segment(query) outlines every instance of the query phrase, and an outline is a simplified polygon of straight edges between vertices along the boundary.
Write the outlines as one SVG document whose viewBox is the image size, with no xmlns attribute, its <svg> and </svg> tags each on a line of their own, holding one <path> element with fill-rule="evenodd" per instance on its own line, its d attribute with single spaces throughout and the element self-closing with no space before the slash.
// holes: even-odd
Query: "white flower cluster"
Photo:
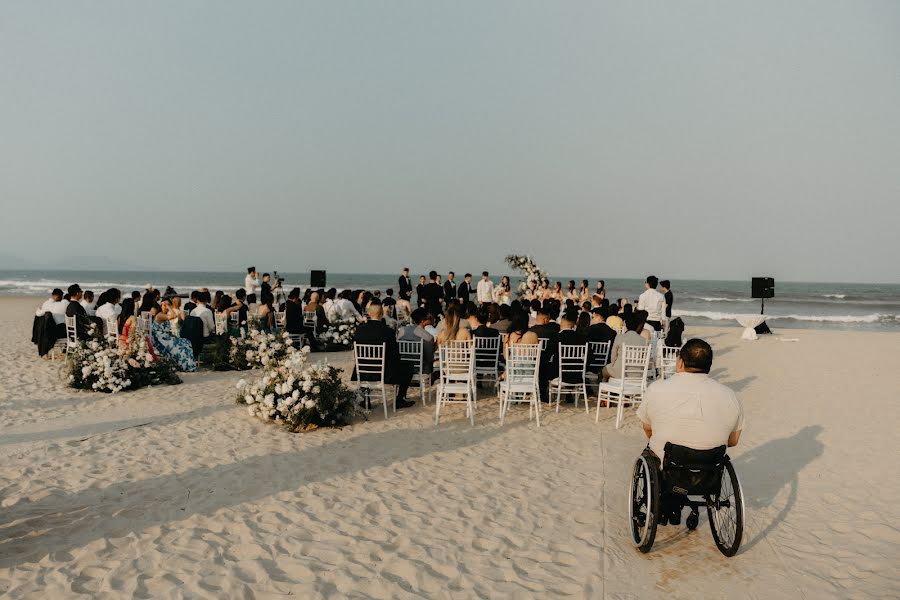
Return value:
<svg viewBox="0 0 900 600">
<path fill-rule="evenodd" d="M 74 352 L 75 369 L 80 367 L 80 379 L 89 381 L 93 380 L 90 387 L 96 391 L 115 393 L 128 388 L 131 384 L 131 380 L 127 378 L 127 368 L 118 350 L 96 340 L 91 340 L 80 345 Z M 75 381 L 76 375 L 74 372 L 70 377 L 70 381 Z"/>
<path fill-rule="evenodd" d="M 518 284 L 517 292 L 519 296 L 525 295 L 532 283 L 536 287 L 540 287 L 541 280 L 548 279 L 548 274 L 538 267 L 530 256 L 518 255 L 510 255 L 506 257 L 506 262 L 513 268 L 519 269 L 525 276 L 524 280 Z"/>
<path fill-rule="evenodd" d="M 295 352 L 289 334 L 285 332 L 278 334 L 265 332 L 252 328 L 247 336 L 241 331 L 241 336 L 231 338 L 231 358 L 233 363 L 237 363 L 241 357 L 249 364 L 250 368 L 260 367 L 264 368 L 273 367 L 284 357 L 289 356 Z"/>
<path fill-rule="evenodd" d="M 355 320 L 347 320 L 343 321 L 334 321 L 319 335 L 318 339 L 329 344 L 344 346 L 351 346 L 353 342 L 358 324 Z"/>
<path fill-rule="evenodd" d="M 304 409 L 313 409 L 317 407 L 320 390 L 315 381 L 327 375 L 329 368 L 327 364 L 306 366 L 310 347 L 305 347 L 301 350 L 290 353 L 279 363 L 269 365 L 258 380 L 251 382 L 242 379 L 237 383 L 238 392 L 250 415 L 279 421 L 289 416 L 292 412 Z"/>
</svg>

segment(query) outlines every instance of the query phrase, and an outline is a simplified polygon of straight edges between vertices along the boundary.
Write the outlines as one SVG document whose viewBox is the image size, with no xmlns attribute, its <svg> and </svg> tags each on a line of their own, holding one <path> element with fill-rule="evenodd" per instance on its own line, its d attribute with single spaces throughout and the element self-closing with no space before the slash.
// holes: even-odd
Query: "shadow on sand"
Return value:
<svg viewBox="0 0 900 600">
<path fill-rule="evenodd" d="M 49 553 L 57 554 L 65 561 L 68 552 L 98 539 L 123 537 L 149 527 L 175 523 L 196 514 L 210 515 L 223 508 L 254 501 L 282 492 L 297 490 L 309 484 L 389 465 L 393 463 L 468 446 L 475 446 L 501 433 L 526 424 L 520 425 L 511 424 L 502 429 L 495 427 L 448 427 L 439 429 L 393 430 L 361 434 L 355 437 L 296 451 L 255 456 L 233 463 L 163 475 L 144 480 L 119 482 L 100 489 L 92 488 L 66 494 L 54 494 L 34 502 L 24 499 L 4 510 L 0 520 L 0 568 L 8 568 L 26 562 L 37 561 Z M 261 478 L 260 473 L 279 473 L 276 478 Z"/>
<path fill-rule="evenodd" d="M 742 547 L 741 552 L 745 552 L 764 539 L 783 522 L 796 503 L 798 495 L 798 484 L 799 474 L 805 467 L 823 454 L 824 444 L 817 438 L 823 430 L 822 425 L 810 425 L 790 437 L 775 439 L 753 449 L 735 459 L 734 464 L 744 492 L 745 513 L 745 523 L 753 512 L 770 506 L 784 487 L 789 486 L 790 490 L 785 504 L 769 524 L 751 540 L 747 540 Z"/>
</svg>

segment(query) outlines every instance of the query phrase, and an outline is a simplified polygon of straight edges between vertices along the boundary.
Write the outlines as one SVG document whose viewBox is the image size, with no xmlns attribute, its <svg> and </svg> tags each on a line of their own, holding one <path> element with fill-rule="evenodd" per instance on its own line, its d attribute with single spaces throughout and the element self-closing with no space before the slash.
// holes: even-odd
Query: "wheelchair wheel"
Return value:
<svg viewBox="0 0 900 600">
<path fill-rule="evenodd" d="M 629 518 L 633 543 L 644 553 L 649 552 L 654 542 L 660 511 L 660 496 L 659 471 L 655 461 L 648 461 L 646 456 L 640 456 L 635 464 L 633 472 L 629 503 Z"/>
<path fill-rule="evenodd" d="M 730 461 L 726 461 L 722 473 L 720 492 L 708 502 L 707 508 L 711 531 L 715 542 L 721 553 L 728 557 L 734 556 L 740 547 L 743 531 L 744 506 L 742 492 L 737 476 Z"/>
</svg>

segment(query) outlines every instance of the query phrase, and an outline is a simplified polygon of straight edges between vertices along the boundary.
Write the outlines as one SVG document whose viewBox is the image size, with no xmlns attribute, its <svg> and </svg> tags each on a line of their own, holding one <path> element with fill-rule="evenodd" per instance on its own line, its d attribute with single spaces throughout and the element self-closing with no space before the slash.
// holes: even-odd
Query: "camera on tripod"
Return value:
<svg viewBox="0 0 900 600">
<path fill-rule="evenodd" d="M 273 287 L 281 287 L 285 280 L 284 278 L 279 276 L 277 269 L 276 271 L 273 271 L 275 284 Z"/>
</svg>

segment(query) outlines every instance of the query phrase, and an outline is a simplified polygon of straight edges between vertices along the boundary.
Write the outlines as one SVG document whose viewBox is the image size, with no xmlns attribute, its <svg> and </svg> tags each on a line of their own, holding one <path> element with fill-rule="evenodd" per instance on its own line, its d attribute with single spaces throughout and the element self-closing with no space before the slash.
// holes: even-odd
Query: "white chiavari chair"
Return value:
<svg viewBox="0 0 900 600">
<path fill-rule="evenodd" d="M 474 357 L 473 346 L 470 340 L 455 342 L 449 342 L 439 347 L 439 380 L 436 396 L 435 427 L 439 424 L 440 412 L 443 404 L 454 403 L 466 403 L 467 412 L 471 425 L 474 425 Z"/>
<path fill-rule="evenodd" d="M 356 367 L 356 378 L 357 390 L 362 393 L 365 389 L 366 408 L 370 409 L 370 397 L 372 389 L 380 389 L 384 408 L 385 419 L 388 415 L 387 394 L 385 379 L 385 344 L 360 344 L 354 342 L 354 352 Z M 396 397 L 394 403 L 394 412 L 396 412 Z"/>
<path fill-rule="evenodd" d="M 474 344 L 475 362 L 474 369 L 476 386 L 475 389 L 475 401 L 477 406 L 477 384 L 479 380 L 490 379 L 493 381 L 495 391 L 499 382 L 499 359 L 501 350 L 500 345 L 501 340 L 500 336 L 492 337 L 485 337 L 477 336 L 473 338 Z"/>
<path fill-rule="evenodd" d="M 538 382 L 540 351 L 540 344 L 516 344 L 508 347 L 506 365 L 505 377 L 499 384 L 500 409 L 499 416 L 501 426 L 503 425 L 506 413 L 512 403 L 529 403 L 529 421 L 535 415 L 538 428 L 540 425 L 540 395 Z"/>
<path fill-rule="evenodd" d="M 411 383 L 418 383 L 420 390 L 420 395 L 423 405 L 427 405 L 427 399 L 430 394 L 431 388 L 431 370 L 425 366 L 424 359 L 423 340 L 399 340 L 398 343 L 400 356 L 401 360 L 412 365 L 413 369 L 413 373 Z"/>
<path fill-rule="evenodd" d="M 599 383 L 598 400 L 595 422 L 599 422 L 601 403 L 605 401 L 609 407 L 614 401 L 617 405 L 617 412 L 615 428 L 619 428 L 623 417 L 625 401 L 636 405 L 641 401 L 647 385 L 647 377 L 650 355 L 650 346 L 633 346 L 625 345 L 621 347 L 623 369 L 621 378 L 610 379 L 607 383 Z"/>
<path fill-rule="evenodd" d="M 573 393 L 575 397 L 575 404 L 576 410 L 579 394 L 584 396 L 586 414 L 589 409 L 587 391 L 584 375 L 586 370 L 587 352 L 587 344 L 569 345 L 561 344 L 557 353 L 558 376 L 549 382 L 549 389 L 550 393 L 556 392 L 556 412 L 559 413 L 560 398 L 563 393 Z"/>
</svg>

